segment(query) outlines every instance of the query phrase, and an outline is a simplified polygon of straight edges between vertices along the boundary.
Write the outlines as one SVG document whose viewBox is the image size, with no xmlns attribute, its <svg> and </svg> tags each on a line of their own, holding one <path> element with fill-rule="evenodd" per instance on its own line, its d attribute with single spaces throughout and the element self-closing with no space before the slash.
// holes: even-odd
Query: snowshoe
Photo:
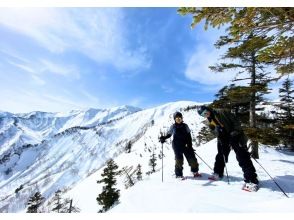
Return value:
<svg viewBox="0 0 294 220">
<path fill-rule="evenodd" d="M 199 178 L 203 176 L 198 172 L 194 172 L 196 173 L 193 173 L 193 177 L 195 178 Z"/>
<path fill-rule="evenodd" d="M 214 173 L 212 175 L 207 178 L 212 181 L 217 181 L 222 179 L 223 178 L 218 175 L 220 174 Z"/>
<path fill-rule="evenodd" d="M 259 185 L 254 183 L 245 183 L 242 188 L 242 190 L 250 192 L 257 192 L 259 188 Z"/>
<path fill-rule="evenodd" d="M 191 176 L 185 176 L 181 179 L 183 180 L 187 180 L 188 179 L 193 180 L 194 178 L 194 180 L 199 178 L 203 176 L 198 172 L 195 172 L 194 174 L 193 172 Z"/>
<path fill-rule="evenodd" d="M 185 180 L 185 177 L 184 176 L 180 176 L 176 175 L 176 179 L 183 180 Z"/>
</svg>

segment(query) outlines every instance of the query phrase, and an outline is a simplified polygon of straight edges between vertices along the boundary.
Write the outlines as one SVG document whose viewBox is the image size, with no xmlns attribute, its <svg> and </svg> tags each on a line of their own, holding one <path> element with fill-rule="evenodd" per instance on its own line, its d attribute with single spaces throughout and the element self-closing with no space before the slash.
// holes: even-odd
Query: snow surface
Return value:
<svg viewBox="0 0 294 220">
<path fill-rule="evenodd" d="M 251 193 L 240 190 L 243 184 L 242 172 L 236 160 L 234 151 L 230 153 L 229 162 L 227 165 L 230 181 L 228 185 L 226 177 L 223 181 L 211 182 L 207 178 L 211 171 L 199 158 L 200 170 L 203 176 L 197 180 L 189 178 L 190 172 L 187 163 L 185 163 L 184 173 L 189 179 L 182 181 L 174 178 L 173 174 L 174 166 L 173 152 L 169 149 L 163 149 L 167 151 L 164 160 L 164 177 L 162 183 L 162 175 L 160 167 L 158 167 L 159 171 L 147 177 L 146 175 L 144 180 L 139 182 L 129 189 L 121 191 L 120 203 L 109 212 L 114 213 L 220 213 L 244 213 L 293 212 L 294 178 L 294 174 L 293 170 L 294 162 L 293 154 L 287 155 L 288 154 L 264 147 L 260 151 L 261 157 L 259 161 L 268 170 L 278 183 L 285 191 L 290 198 L 286 198 L 264 171 L 254 162 L 260 180 L 261 188 L 257 193 Z M 99 179 L 100 171 L 82 182 L 68 193 L 77 201 L 77 205 L 85 212 L 89 213 L 98 211 L 98 207 L 95 200 L 101 190 L 95 182 Z M 210 142 L 197 148 L 197 153 L 212 167 L 216 150 L 216 139 Z M 118 164 L 126 159 L 126 155 L 122 155 L 115 159 Z M 121 184 L 119 189 L 124 189 Z M 134 161 L 130 157 L 129 161 Z"/>
<path fill-rule="evenodd" d="M 38 190 L 49 200 L 57 189 L 67 190 L 65 196 L 73 198 L 74 204 L 80 208 L 82 213 L 96 213 L 101 207 L 96 203 L 96 198 L 102 189 L 102 185 L 95 182 L 100 179 L 105 163 L 109 158 L 113 158 L 119 167 L 142 165 L 143 180 L 138 182 L 132 187 L 125 189 L 122 175 L 118 179 L 117 187 L 121 191 L 120 203 L 108 212 L 113 213 L 224 213 L 293 212 L 294 178 L 294 153 L 278 151 L 264 146 L 260 149 L 260 157 L 259 161 L 270 173 L 286 192 L 290 198 L 285 197 L 265 172 L 254 162 L 261 184 L 261 189 L 256 193 L 251 193 L 240 190 L 243 184 L 242 172 L 235 158 L 234 152 L 231 152 L 227 166 L 230 178 L 230 185 L 224 180 L 216 182 L 211 182 L 206 179 L 211 172 L 202 161 L 198 159 L 203 177 L 198 180 L 189 179 L 182 181 L 174 178 L 174 157 L 170 140 L 163 146 L 164 158 L 163 163 L 164 179 L 162 183 L 161 159 L 157 161 L 157 172 L 149 176 L 145 173 L 150 170 L 148 163 L 153 150 L 157 156 L 161 153 L 162 145 L 157 141 L 160 131 L 165 132 L 173 122 L 172 114 L 176 111 L 182 111 L 184 119 L 192 131 L 192 136 L 194 140 L 203 125 L 203 120 L 194 109 L 183 111 L 187 107 L 201 104 L 194 102 L 181 101 L 167 104 L 153 108 L 139 111 L 125 105 L 122 109 L 132 109 L 123 112 L 123 116 L 99 125 L 106 118 L 110 119 L 113 111 L 120 112 L 120 108 L 114 110 L 96 117 L 99 113 L 92 109 L 80 116 L 77 121 L 96 125 L 87 129 L 75 128 L 70 128 L 52 136 L 46 136 L 46 141 L 24 150 L 19 156 L 15 155 L 0 165 L 0 212 L 25 212 L 25 204 L 29 196 Z M 216 139 L 208 143 L 196 148 L 197 152 L 209 165 L 213 166 L 216 150 Z M 12 136 L 7 136 L 0 148 L 10 146 L 15 135 L 11 132 Z M 129 142 L 133 143 L 131 153 L 126 153 L 124 149 Z M 190 171 L 185 160 L 184 174 L 190 176 Z M 17 194 L 13 191 L 23 183 L 24 189 Z M 4 125 L 13 129 L 13 124 L 10 120 Z M 78 110 L 70 113 L 80 115 L 82 114 Z M 9 168 L 13 169 L 7 176 L 5 172 Z M 65 114 L 55 113 L 60 116 Z M 4 155 L 0 153 L 0 158 Z"/>
</svg>

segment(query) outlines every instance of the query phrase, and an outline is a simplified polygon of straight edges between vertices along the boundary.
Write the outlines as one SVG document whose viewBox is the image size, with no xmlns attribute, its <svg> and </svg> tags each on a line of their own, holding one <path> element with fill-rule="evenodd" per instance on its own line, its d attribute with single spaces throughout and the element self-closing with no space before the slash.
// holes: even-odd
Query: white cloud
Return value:
<svg viewBox="0 0 294 220">
<path fill-rule="evenodd" d="M 17 61 L 7 58 L 6 59 L 9 64 L 18 68 L 22 70 L 30 76 L 34 81 L 37 85 L 43 85 L 47 82 L 43 79 L 44 74 L 52 74 L 61 75 L 70 78 L 79 79 L 80 75 L 78 70 L 75 66 L 61 63 L 55 63 L 49 60 L 42 59 L 34 61 L 29 61 L 21 58 L 20 56 L 16 55 L 11 56 L 10 54 L 10 57 L 16 58 L 17 56 Z"/>
<path fill-rule="evenodd" d="M 21 69 L 27 72 L 35 74 L 36 73 L 35 70 L 30 67 L 26 65 L 14 62 L 10 60 L 8 60 L 8 63 Z"/>
<path fill-rule="evenodd" d="M 209 68 L 209 66 L 213 66 L 221 61 L 220 59 L 226 50 L 224 47 L 220 49 L 215 49 L 214 45 L 219 38 L 219 36 L 225 35 L 226 33 L 225 31 L 227 27 L 225 26 L 220 29 L 216 29 L 210 28 L 205 31 L 204 28 L 204 22 L 196 26 L 194 33 L 195 37 L 195 46 L 193 47 L 193 51 L 189 51 L 186 61 L 186 66 L 184 74 L 190 80 L 195 81 L 199 83 L 204 85 L 215 86 L 223 86 L 227 84 L 231 80 L 235 77 L 237 71 L 226 71 L 222 73 L 218 73 L 212 72 Z"/>
<path fill-rule="evenodd" d="M 79 80 L 80 76 L 80 75 L 78 71 L 74 66 L 70 65 L 70 66 L 63 64 L 54 63 L 51 61 L 43 59 L 40 60 L 40 65 L 43 66 L 39 69 L 41 69 L 41 72 L 47 72 L 47 71 L 54 74 L 60 75 L 67 76 L 71 77 L 72 76 Z"/>
<path fill-rule="evenodd" d="M 188 60 L 185 72 L 185 76 L 189 79 L 205 85 L 211 85 L 222 86 L 227 84 L 231 80 L 235 77 L 237 71 L 226 71 L 222 73 L 216 73 L 211 71 L 208 67 L 219 63 L 219 57 L 223 54 L 224 50 L 218 50 L 214 48 L 207 46 L 202 45 L 198 45 L 195 50 L 195 51 Z"/>
<path fill-rule="evenodd" d="M 32 80 L 33 78 L 33 82 L 37 85 L 41 86 L 46 84 L 46 82 L 42 79 L 40 75 L 35 69 L 30 66 L 30 64 L 27 64 L 17 63 L 13 61 L 9 60 L 7 62 L 12 65 L 16 67 L 21 69 L 22 70 L 31 77 Z"/>
<path fill-rule="evenodd" d="M 59 91 L 56 93 L 49 93 L 25 88 L 19 88 L 17 89 L 1 89 L 1 97 L 2 101 L 0 110 L 5 111 L 16 113 L 21 113 L 35 111 L 58 112 L 64 112 L 69 111 L 75 109 L 80 109 L 92 107 L 100 108 L 105 106 L 102 106 L 98 99 L 89 96 L 81 93 L 79 93 L 79 96 L 72 95 L 68 95 Z"/>
<path fill-rule="evenodd" d="M 40 86 L 42 86 L 46 84 L 46 81 L 44 80 L 39 76 L 35 74 L 31 74 L 31 78 L 33 79 L 34 83 Z"/>
<path fill-rule="evenodd" d="M 142 47 L 138 49 L 130 49 L 131 42 L 128 40 L 126 23 L 122 9 L 112 8 L 81 8 L 77 9 L 71 8 L 2 8 L 0 11 L 0 24 L 1 24 L 27 35 L 39 42 L 43 47 L 54 53 L 61 53 L 67 50 L 75 50 L 80 52 L 94 60 L 100 63 L 104 63 L 113 65 L 118 69 L 122 71 L 128 71 L 149 68 L 151 62 L 147 55 L 146 48 Z"/>
</svg>

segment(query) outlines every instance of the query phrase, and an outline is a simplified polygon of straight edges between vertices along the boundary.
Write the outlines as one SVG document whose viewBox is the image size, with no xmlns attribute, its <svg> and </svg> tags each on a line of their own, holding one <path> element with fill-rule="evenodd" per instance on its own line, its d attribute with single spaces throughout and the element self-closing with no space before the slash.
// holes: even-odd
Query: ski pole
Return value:
<svg viewBox="0 0 294 220">
<path fill-rule="evenodd" d="M 289 197 L 285 192 L 279 185 L 271 176 L 266 170 L 256 159 L 252 157 L 259 165 L 268 175 L 274 182 L 283 193 L 288 199 Z"/>
<path fill-rule="evenodd" d="M 213 170 L 201 157 L 197 154 L 195 150 L 194 151 L 195 155 L 207 165 L 208 168 L 209 166 L 209 169 L 213 171 Z"/>
</svg>

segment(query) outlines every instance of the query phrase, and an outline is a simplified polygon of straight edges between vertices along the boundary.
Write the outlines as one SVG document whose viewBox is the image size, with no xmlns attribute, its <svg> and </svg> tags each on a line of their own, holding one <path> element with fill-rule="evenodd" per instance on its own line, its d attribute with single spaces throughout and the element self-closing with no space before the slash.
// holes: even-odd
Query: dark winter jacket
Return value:
<svg viewBox="0 0 294 220">
<path fill-rule="evenodd" d="M 212 116 L 208 118 L 209 124 L 210 129 L 216 134 L 218 138 L 226 137 L 229 138 L 238 138 L 242 145 L 246 145 L 248 140 L 244 133 L 240 123 L 238 119 L 235 116 L 235 115 L 227 111 L 221 110 L 213 110 L 211 115 Z"/>
<path fill-rule="evenodd" d="M 191 147 L 192 149 L 192 143 L 191 132 L 187 124 L 183 123 L 178 124 L 176 123 L 172 125 L 167 133 L 166 137 L 164 138 L 169 138 L 173 135 L 173 139 L 172 144 L 174 149 L 180 149 L 184 147 Z"/>
</svg>

